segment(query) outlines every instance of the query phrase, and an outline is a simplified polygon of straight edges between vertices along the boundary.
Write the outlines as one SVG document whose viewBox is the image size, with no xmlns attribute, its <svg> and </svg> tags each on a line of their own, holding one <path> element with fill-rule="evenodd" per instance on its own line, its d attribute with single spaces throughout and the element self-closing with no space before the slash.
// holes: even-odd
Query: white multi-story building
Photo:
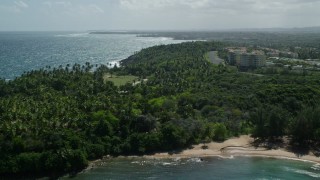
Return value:
<svg viewBox="0 0 320 180">
<path fill-rule="evenodd" d="M 264 52 L 262 51 L 255 50 L 251 52 L 247 52 L 247 49 L 245 48 L 230 48 L 228 49 L 229 53 L 228 60 L 230 65 L 235 65 L 242 69 L 246 69 L 262 67 L 266 65 L 266 56 Z"/>
</svg>

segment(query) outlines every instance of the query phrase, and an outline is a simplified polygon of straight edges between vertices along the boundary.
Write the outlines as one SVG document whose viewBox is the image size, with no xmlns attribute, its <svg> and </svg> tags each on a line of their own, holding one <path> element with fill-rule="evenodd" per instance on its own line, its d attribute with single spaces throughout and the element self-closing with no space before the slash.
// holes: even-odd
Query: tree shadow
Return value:
<svg viewBox="0 0 320 180">
<path fill-rule="evenodd" d="M 300 143 L 296 142 L 291 139 L 285 138 L 267 138 L 269 139 L 256 138 L 251 144 L 253 147 L 258 148 L 265 148 L 268 150 L 283 148 L 286 150 L 286 151 L 294 153 L 299 159 L 301 157 L 309 154 L 309 152 L 313 152 L 314 155 L 319 157 L 320 155 L 320 148 L 312 148 L 310 147 L 310 143 Z"/>
<path fill-rule="evenodd" d="M 136 155 L 138 154 L 135 154 L 135 156 L 142 157 L 145 155 L 149 155 L 150 156 L 155 155 L 161 153 L 168 153 L 170 155 L 178 154 L 183 152 L 185 149 L 186 148 L 178 148 L 180 149 L 170 150 L 164 150 L 156 151 L 148 152 Z M 188 149 L 192 149 L 194 147 L 189 146 L 191 147 L 188 147 Z"/>
<path fill-rule="evenodd" d="M 182 148 L 174 150 L 168 152 L 169 155 L 179 154 L 183 152 L 185 150 Z M 193 149 L 189 147 L 188 149 Z"/>
<path fill-rule="evenodd" d="M 205 144 L 201 146 L 201 149 L 205 150 L 209 148 L 207 144 L 206 146 Z"/>
<path fill-rule="evenodd" d="M 316 147 L 318 148 L 314 148 L 310 151 L 317 157 L 320 157 L 320 147 Z"/>
<path fill-rule="evenodd" d="M 265 148 L 269 150 L 282 148 L 286 147 L 287 142 L 286 142 L 287 140 L 283 138 L 267 138 L 269 139 L 256 138 L 252 143 L 251 141 L 251 145 L 256 148 L 263 147 L 261 148 Z"/>
<path fill-rule="evenodd" d="M 286 150 L 290 151 L 288 152 L 293 152 L 297 157 L 301 157 L 309 154 L 309 153 L 311 149 L 309 145 L 307 144 L 301 144 L 292 142 L 292 143 L 289 144 L 286 148 Z"/>
</svg>

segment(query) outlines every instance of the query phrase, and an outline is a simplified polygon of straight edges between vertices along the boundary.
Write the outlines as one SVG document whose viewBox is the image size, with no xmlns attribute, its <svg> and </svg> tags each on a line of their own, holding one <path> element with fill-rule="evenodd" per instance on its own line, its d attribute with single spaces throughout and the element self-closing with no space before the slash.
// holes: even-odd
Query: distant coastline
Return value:
<svg viewBox="0 0 320 180">
<path fill-rule="evenodd" d="M 320 27 L 315 27 L 291 28 L 251 28 L 229 29 L 203 30 L 162 30 L 158 31 L 150 30 L 136 30 L 120 31 L 122 30 L 116 31 L 90 31 L 89 34 L 128 34 L 135 35 L 138 37 L 165 37 L 172 38 L 175 40 L 210 40 L 219 41 L 232 42 L 251 43 L 251 41 L 255 42 L 257 39 L 257 35 L 263 37 L 271 34 L 274 35 L 280 35 L 286 34 L 294 39 L 299 38 L 301 34 L 308 35 L 312 36 L 320 32 Z"/>
</svg>

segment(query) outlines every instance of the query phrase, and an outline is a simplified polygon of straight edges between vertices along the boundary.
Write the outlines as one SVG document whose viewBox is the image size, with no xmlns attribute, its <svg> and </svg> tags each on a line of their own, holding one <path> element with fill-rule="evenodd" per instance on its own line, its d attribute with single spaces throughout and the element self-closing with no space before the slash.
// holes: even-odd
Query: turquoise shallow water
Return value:
<svg viewBox="0 0 320 180">
<path fill-rule="evenodd" d="M 211 157 L 209 158 L 190 158 L 182 159 L 178 158 L 174 159 L 154 159 L 132 158 L 119 158 L 111 159 L 101 163 L 98 167 L 91 169 L 84 173 L 77 175 L 74 179 L 88 180 L 113 179 L 170 179 L 174 180 L 179 179 L 194 179 L 237 179 L 241 180 L 256 179 L 287 179 L 291 180 L 310 179 L 320 179 L 320 165 L 312 163 L 281 159 L 250 157 L 237 157 L 229 159 L 225 159 L 216 157 Z M 61 178 L 65 180 L 69 178 Z"/>
<path fill-rule="evenodd" d="M 95 35 L 86 33 L 72 32 L 0 32 L 0 78 L 11 79 L 20 75 L 26 71 L 34 70 L 48 66 L 57 67 L 60 65 L 75 64 L 73 63 L 84 64 L 89 61 L 92 64 L 105 64 L 108 62 L 121 60 L 144 48 L 150 47 L 155 45 L 177 43 L 184 42 L 182 41 L 178 41 L 168 38 L 136 37 L 136 35 L 119 35 L 115 34 Z"/>
</svg>

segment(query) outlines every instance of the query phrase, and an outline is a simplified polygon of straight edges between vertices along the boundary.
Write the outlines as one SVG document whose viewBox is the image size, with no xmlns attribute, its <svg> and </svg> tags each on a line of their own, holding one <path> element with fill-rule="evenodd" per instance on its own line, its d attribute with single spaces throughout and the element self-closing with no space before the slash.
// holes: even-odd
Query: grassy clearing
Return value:
<svg viewBox="0 0 320 180">
<path fill-rule="evenodd" d="M 206 61 L 211 62 L 210 59 L 209 53 L 211 52 L 207 52 L 207 54 L 206 52 L 204 56 L 205 60 L 208 60 Z"/>
<path fill-rule="evenodd" d="M 126 84 L 127 83 L 133 83 L 136 79 L 137 81 L 138 77 L 129 75 L 123 76 L 119 76 L 113 75 L 111 76 L 110 74 L 106 74 L 105 76 L 104 74 L 104 79 L 105 83 L 107 81 L 113 82 L 116 86 L 121 86 Z"/>
</svg>

